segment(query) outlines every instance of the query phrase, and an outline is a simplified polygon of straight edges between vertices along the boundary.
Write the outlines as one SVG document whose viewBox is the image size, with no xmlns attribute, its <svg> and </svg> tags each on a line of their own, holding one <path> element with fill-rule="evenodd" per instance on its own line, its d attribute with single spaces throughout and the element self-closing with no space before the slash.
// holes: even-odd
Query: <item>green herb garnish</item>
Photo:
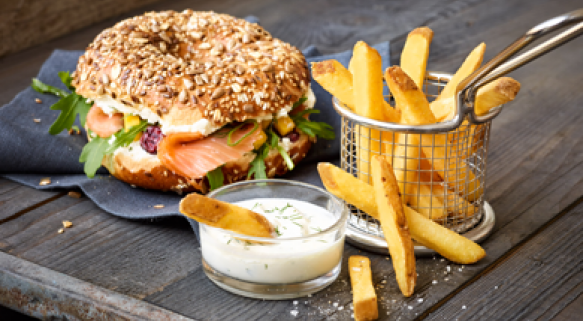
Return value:
<svg viewBox="0 0 583 321">
<path fill-rule="evenodd" d="M 84 172 L 89 178 L 93 178 L 96 172 L 101 166 L 102 161 L 105 156 L 113 153 L 117 148 L 128 146 L 134 140 L 137 135 L 146 129 L 148 122 L 142 120 L 139 124 L 130 128 L 127 132 L 123 129 L 119 131 L 115 134 L 107 138 L 102 138 L 96 135 L 92 138 L 90 142 L 84 146 L 80 156 L 79 161 L 85 163 L 84 168 Z"/>
<path fill-rule="evenodd" d="M 292 109 L 291 108 L 290 112 L 294 110 L 296 108 L 300 106 L 306 101 L 307 101 L 307 97 L 303 97 L 301 98 L 297 101 L 297 102 L 293 104 Z"/>
<path fill-rule="evenodd" d="M 41 93 L 46 94 L 52 94 L 62 98 L 50 107 L 53 110 L 59 110 L 61 111 L 56 121 L 51 126 L 49 130 L 50 134 L 55 135 L 66 129 L 66 130 L 70 130 L 74 124 L 77 115 L 79 115 L 79 119 L 82 126 L 85 126 L 86 117 L 92 104 L 87 102 L 85 98 L 75 93 L 74 88 L 71 84 L 72 79 L 69 72 L 59 72 L 59 77 L 63 83 L 72 91 L 71 93 L 56 87 L 48 85 L 35 78 L 32 81 L 32 88 Z"/>
<path fill-rule="evenodd" d="M 279 236 L 283 235 L 282 234 L 281 232 L 280 234 L 279 227 L 276 226 L 275 229 L 276 234 Z"/>
<path fill-rule="evenodd" d="M 212 191 L 223 186 L 224 184 L 224 176 L 222 170 L 222 166 L 221 166 L 207 173 L 206 175 L 210 185 L 210 190 Z"/>
<path fill-rule="evenodd" d="M 242 142 L 245 139 L 251 135 L 258 127 L 258 122 L 254 120 L 251 121 L 254 125 L 253 129 L 247 133 L 242 137 L 240 139 L 233 143 L 231 141 L 231 136 L 232 134 L 243 126 L 249 123 L 248 121 L 242 123 L 238 125 L 229 131 L 227 135 L 227 145 L 230 146 L 235 146 Z"/>
<path fill-rule="evenodd" d="M 305 133 L 312 138 L 317 136 L 327 140 L 332 140 L 336 137 L 332 126 L 324 122 L 313 122 L 305 119 L 303 116 L 310 114 L 315 114 L 320 113 L 320 110 L 311 109 L 309 110 L 305 110 L 300 112 L 295 115 L 290 116 L 299 130 Z"/>
</svg>

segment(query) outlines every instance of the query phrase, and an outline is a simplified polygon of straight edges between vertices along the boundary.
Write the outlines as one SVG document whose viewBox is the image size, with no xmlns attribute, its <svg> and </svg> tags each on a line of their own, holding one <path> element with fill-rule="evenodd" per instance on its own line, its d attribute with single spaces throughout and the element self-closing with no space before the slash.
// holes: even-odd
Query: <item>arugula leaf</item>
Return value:
<svg viewBox="0 0 583 321">
<path fill-rule="evenodd" d="M 291 158 L 290 157 L 283 147 L 279 146 L 277 146 L 277 149 L 284 160 L 289 170 L 293 170 L 293 169 L 295 165 Z"/>
<path fill-rule="evenodd" d="M 294 163 L 283 147 L 279 145 L 279 136 L 270 128 L 269 127 L 266 131 L 267 137 L 268 135 L 267 144 L 268 144 L 270 148 L 275 148 L 280 154 L 286 163 L 287 166 L 289 170 L 293 170 L 294 166 L 295 166 Z"/>
<path fill-rule="evenodd" d="M 73 93 L 75 90 L 75 88 L 71 85 L 72 79 L 69 72 L 60 71 L 62 72 L 58 72 L 59 78 L 61 79 L 62 83 L 66 85 L 68 89 L 70 89 Z"/>
<path fill-rule="evenodd" d="M 306 101 L 307 101 L 307 97 L 303 97 L 301 98 L 297 101 L 297 102 L 293 104 L 292 109 L 291 108 L 290 112 L 294 110 L 296 108 L 300 106 Z"/>
<path fill-rule="evenodd" d="M 207 173 L 207 177 L 210 185 L 210 190 L 212 191 L 223 186 L 224 182 L 224 176 L 222 170 L 222 166 L 221 166 Z"/>
<path fill-rule="evenodd" d="M 256 153 L 256 157 L 254 159 L 250 164 L 250 167 L 247 178 L 251 178 L 254 174 L 254 179 L 267 179 L 266 167 L 264 161 L 267 156 L 269 152 L 269 147 L 266 142 Z"/>
<path fill-rule="evenodd" d="M 98 136 L 96 136 L 89 142 L 84 146 L 82 152 L 80 156 L 79 161 L 83 163 L 84 161 L 84 171 L 86 175 L 90 178 L 94 177 L 96 172 L 101 166 L 102 161 L 104 156 L 106 155 L 106 151 L 109 146 L 107 139 L 104 139 Z"/>
<path fill-rule="evenodd" d="M 40 93 L 47 94 L 53 94 L 59 97 L 64 98 L 69 95 L 69 93 L 59 88 L 45 84 L 36 78 L 33 78 L 32 81 L 32 85 L 31 85 L 33 89 Z"/>
<path fill-rule="evenodd" d="M 319 113 L 319 110 L 309 109 L 311 110 L 305 110 L 295 115 L 290 116 L 296 125 L 297 128 L 309 136 L 313 138 L 317 136 L 327 140 L 332 140 L 336 137 L 332 126 L 324 122 L 313 122 L 305 119 L 303 116 L 308 114 L 312 114 Z"/>
<path fill-rule="evenodd" d="M 70 94 L 51 106 L 51 110 L 60 110 L 61 112 L 58 117 L 48 130 L 50 134 L 55 135 L 66 129 L 70 131 L 78 114 L 82 127 L 85 123 L 87 114 L 91 106 L 91 105 L 86 102 L 84 98 L 76 94 Z"/>
<path fill-rule="evenodd" d="M 98 136 L 92 137 L 91 141 L 83 147 L 79 160 L 80 162 L 85 163 L 84 168 L 84 172 L 89 178 L 93 178 L 96 172 L 101 166 L 101 162 L 105 156 L 113 153 L 117 148 L 128 146 L 140 132 L 144 131 L 148 125 L 147 121 L 142 120 L 139 124 L 132 127 L 126 132 L 123 128 L 115 134 L 107 138 L 102 138 Z M 91 131 L 89 136 L 92 136 Z"/>
<path fill-rule="evenodd" d="M 64 130 L 71 130 L 77 116 L 79 114 L 79 119 L 82 126 L 85 126 L 86 117 L 92 104 L 87 102 L 85 98 L 75 93 L 75 89 L 71 84 L 72 78 L 68 72 L 59 72 L 59 76 L 61 80 L 72 92 L 70 93 L 64 90 L 45 84 L 34 77 L 32 81 L 32 86 L 37 92 L 48 94 L 53 94 L 62 98 L 59 101 L 51 106 L 51 110 L 60 110 L 61 112 L 55 122 L 51 126 L 49 130 L 50 134 L 55 135 Z"/>
</svg>

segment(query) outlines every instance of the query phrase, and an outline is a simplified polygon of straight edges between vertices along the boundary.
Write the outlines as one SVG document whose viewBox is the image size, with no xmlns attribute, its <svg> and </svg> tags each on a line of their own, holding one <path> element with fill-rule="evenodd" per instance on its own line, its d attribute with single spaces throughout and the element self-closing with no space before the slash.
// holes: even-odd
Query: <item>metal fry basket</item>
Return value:
<svg viewBox="0 0 583 321">
<path fill-rule="evenodd" d="M 382 155 L 392 163 L 401 190 L 404 202 L 428 218 L 477 242 L 484 240 L 492 231 L 495 221 L 494 211 L 486 200 L 486 178 L 488 147 L 492 119 L 500 113 L 503 106 L 496 107 L 487 114 L 479 116 L 474 113 L 474 101 L 477 90 L 484 85 L 533 60 L 583 33 L 583 8 L 538 24 L 458 85 L 455 100 L 455 114 L 452 119 L 433 124 L 416 126 L 378 121 L 357 115 L 333 97 L 333 106 L 341 116 L 341 167 L 364 182 L 371 183 L 371 155 Z M 355 207 L 349 204 L 352 211 L 347 230 L 348 241 L 362 248 L 383 254 L 387 253 L 387 244 L 378 221 Z M 453 75 L 440 72 L 427 72 L 423 88 L 424 93 L 430 102 L 436 98 Z M 510 59 L 515 54 L 527 45 L 541 36 L 576 23 L 576 25 L 522 54 Z M 435 253 L 424 246 L 416 245 L 415 251 L 418 255 Z M 391 102 L 390 94 L 386 99 Z"/>
</svg>

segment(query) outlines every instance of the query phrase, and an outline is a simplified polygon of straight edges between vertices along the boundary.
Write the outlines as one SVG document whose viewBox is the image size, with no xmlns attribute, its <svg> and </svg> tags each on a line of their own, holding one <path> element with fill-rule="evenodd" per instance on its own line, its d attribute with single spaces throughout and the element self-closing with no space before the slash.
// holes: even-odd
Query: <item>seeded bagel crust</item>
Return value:
<svg viewBox="0 0 583 321">
<path fill-rule="evenodd" d="M 160 162 L 157 157 L 153 157 L 147 161 L 132 158 L 130 155 L 122 153 L 116 153 L 105 157 L 102 163 L 114 177 L 131 185 L 148 189 L 153 189 L 166 191 L 171 190 L 181 194 L 187 192 L 197 191 L 206 194 L 209 190 L 208 180 L 206 178 L 191 180 L 179 175 L 173 173 Z M 222 168 L 225 180 L 225 184 L 246 180 L 250 165 L 250 163 L 255 157 L 253 153 L 249 153 L 238 160 L 226 163 Z M 284 175 L 288 170 L 287 166 L 281 155 L 273 148 L 265 159 L 266 171 L 269 178 Z M 312 143 L 309 137 L 305 134 L 301 133 L 299 139 L 291 145 L 288 153 L 295 164 L 302 160 L 310 148 Z"/>
<path fill-rule="evenodd" d="M 271 115 L 281 110 L 288 109 L 307 92 L 310 79 L 305 58 L 297 48 L 274 38 L 259 25 L 224 14 L 186 10 L 182 12 L 151 12 L 122 21 L 100 33 L 79 59 L 73 82 L 77 93 L 92 100 L 112 99 L 124 105 L 126 109 L 152 122 L 152 118 L 165 124 L 174 126 L 190 125 L 204 117 L 217 127 L 231 122 Z"/>
</svg>

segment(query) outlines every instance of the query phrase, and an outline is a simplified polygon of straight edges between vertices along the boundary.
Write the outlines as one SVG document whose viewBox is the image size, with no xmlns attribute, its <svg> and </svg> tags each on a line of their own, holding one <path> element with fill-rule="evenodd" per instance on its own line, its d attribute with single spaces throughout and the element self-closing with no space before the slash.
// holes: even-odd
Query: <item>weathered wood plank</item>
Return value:
<svg viewBox="0 0 583 321">
<path fill-rule="evenodd" d="M 583 234 L 583 205 L 579 205 L 532 239 L 492 271 L 469 286 L 428 317 L 431 320 L 449 320 L 456 318 L 460 320 L 477 319 L 537 319 L 546 314 L 545 320 L 553 317 L 551 312 L 558 313 L 563 309 L 555 307 L 558 302 L 565 307 L 583 293 L 583 238 L 579 237 Z"/>
<path fill-rule="evenodd" d="M 11 219 L 15 216 L 22 214 L 25 210 L 39 204 L 50 200 L 60 196 L 63 192 L 44 192 L 9 181 L 4 179 L 0 179 L 0 227 L 3 222 Z"/>
<path fill-rule="evenodd" d="M 47 41 L 109 18 L 114 17 L 157 0 L 127 0 L 123 1 L 109 0 L 84 1 L 80 0 L 53 1 L 33 0 L 25 0 L 23 1 L 4 1 L 0 13 L 0 36 L 3 40 L 0 44 L 0 57 L 10 53 L 14 53 L 24 49 Z"/>
<path fill-rule="evenodd" d="M 90 200 L 64 197 L 36 209 L 3 225 L 0 229 L 0 249 L 16 256 L 54 270 L 130 296 L 140 298 L 157 291 L 178 279 L 182 278 L 200 263 L 193 254 L 197 246 L 197 241 L 186 220 L 180 219 L 171 219 L 154 223 L 123 220 L 110 215 L 97 208 Z M 74 225 L 61 234 L 57 233 L 65 219 L 71 221 Z"/>
<path fill-rule="evenodd" d="M 124 321 L 128 320 L 177 321 L 193 321 L 191 319 L 146 303 L 71 277 L 46 268 L 14 257 L 0 252 L 0 303 L 14 309 L 44 320 L 101 320 Z M 7 315 L 2 315 L 2 319 L 6 321 Z M 14 318 L 13 320 L 21 320 L 21 318 Z"/>
<path fill-rule="evenodd" d="M 583 296 L 579 294 L 579 296 L 574 300 L 566 307 L 561 307 L 561 310 L 555 315 L 553 315 L 553 320 L 558 321 L 563 321 L 576 320 L 580 318 L 583 314 Z"/>
</svg>

